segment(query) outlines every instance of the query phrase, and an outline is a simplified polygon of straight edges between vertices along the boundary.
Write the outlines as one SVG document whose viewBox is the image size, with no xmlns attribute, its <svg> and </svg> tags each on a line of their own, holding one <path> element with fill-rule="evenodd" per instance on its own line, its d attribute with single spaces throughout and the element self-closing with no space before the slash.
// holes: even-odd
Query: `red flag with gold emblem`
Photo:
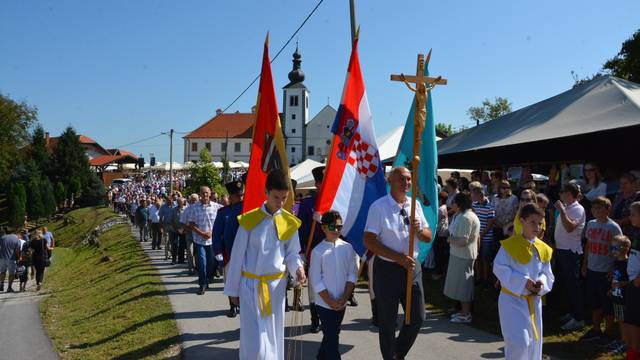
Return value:
<svg viewBox="0 0 640 360">
<path fill-rule="evenodd" d="M 256 119 L 253 130 L 253 137 L 242 212 L 246 212 L 261 206 L 266 199 L 265 186 L 268 173 L 273 169 L 279 168 L 289 175 L 288 162 L 275 94 L 275 90 L 270 63 L 268 47 L 269 34 L 264 44 L 264 49 L 256 110 Z M 291 210 L 294 198 L 292 187 L 290 185 L 290 193 L 284 209 Z"/>
</svg>

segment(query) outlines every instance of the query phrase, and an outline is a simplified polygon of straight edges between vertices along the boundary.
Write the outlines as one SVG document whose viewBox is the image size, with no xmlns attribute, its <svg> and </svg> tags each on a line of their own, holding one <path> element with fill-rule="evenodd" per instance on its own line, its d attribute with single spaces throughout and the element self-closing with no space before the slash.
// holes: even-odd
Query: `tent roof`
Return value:
<svg viewBox="0 0 640 360">
<path fill-rule="evenodd" d="M 385 162 L 388 160 L 392 160 L 395 158 L 404 130 L 404 124 L 398 127 L 393 129 L 385 134 L 381 136 L 377 139 L 378 149 L 381 161 Z M 440 141 L 442 137 L 436 136 L 436 141 Z"/>
<path fill-rule="evenodd" d="M 290 174 L 291 178 L 295 180 L 300 184 L 301 182 L 308 181 L 309 179 L 313 180 L 312 171 L 313 169 L 320 166 L 324 166 L 325 164 L 316 161 L 311 159 L 307 159 L 302 162 L 298 164 L 290 169 Z"/>
<path fill-rule="evenodd" d="M 640 125 L 640 85 L 608 75 L 605 75 L 545 100 L 531 105 L 438 142 L 438 152 L 440 156 L 540 141 L 550 140 Z"/>
</svg>

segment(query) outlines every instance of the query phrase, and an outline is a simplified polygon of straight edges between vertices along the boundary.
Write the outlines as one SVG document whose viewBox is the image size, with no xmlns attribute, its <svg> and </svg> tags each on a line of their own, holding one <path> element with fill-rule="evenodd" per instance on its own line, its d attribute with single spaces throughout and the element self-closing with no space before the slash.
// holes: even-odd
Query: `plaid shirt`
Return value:
<svg viewBox="0 0 640 360">
<path fill-rule="evenodd" d="M 193 223 L 202 231 L 210 234 L 212 231 L 215 218 L 216 218 L 217 212 L 221 205 L 211 202 L 207 205 L 201 203 L 197 203 L 189 206 L 188 221 L 189 223 Z M 194 243 L 201 245 L 212 245 L 212 241 L 211 236 L 209 239 L 205 239 L 199 234 L 194 231 L 192 233 Z"/>
</svg>

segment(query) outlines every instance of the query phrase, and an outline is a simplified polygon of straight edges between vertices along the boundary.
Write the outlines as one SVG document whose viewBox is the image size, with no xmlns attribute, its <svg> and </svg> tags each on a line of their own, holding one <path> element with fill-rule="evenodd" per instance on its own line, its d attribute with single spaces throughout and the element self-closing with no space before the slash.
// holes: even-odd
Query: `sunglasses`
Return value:
<svg viewBox="0 0 640 360">
<path fill-rule="evenodd" d="M 331 231 L 341 231 L 343 227 L 343 225 L 333 224 L 328 224 L 327 227 L 328 230 Z"/>
<path fill-rule="evenodd" d="M 402 216 L 404 225 L 409 226 L 410 224 L 410 220 L 408 215 L 404 208 L 401 208 L 399 214 Z"/>
</svg>

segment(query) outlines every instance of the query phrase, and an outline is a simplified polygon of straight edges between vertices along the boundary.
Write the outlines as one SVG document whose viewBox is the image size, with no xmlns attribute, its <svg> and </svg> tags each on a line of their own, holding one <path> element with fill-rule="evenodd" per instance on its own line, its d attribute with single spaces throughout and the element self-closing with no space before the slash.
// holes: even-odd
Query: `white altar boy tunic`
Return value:
<svg viewBox="0 0 640 360">
<path fill-rule="evenodd" d="M 543 329 L 542 318 L 542 305 L 541 296 L 551 291 L 554 281 L 554 276 L 551 269 L 550 262 L 552 252 L 551 248 L 539 239 L 527 240 L 521 235 L 517 235 L 503 241 L 500 249 L 494 261 L 493 271 L 502 286 L 498 304 L 501 328 L 505 343 L 505 359 L 510 360 L 533 360 L 542 358 Z M 528 278 L 535 282 L 540 280 L 543 284 L 538 295 L 534 295 L 525 288 Z"/>
<path fill-rule="evenodd" d="M 300 246 L 297 231 L 299 219 L 282 209 L 270 216 L 263 204 L 262 206 L 239 217 L 240 226 L 233 245 L 224 292 L 225 296 L 240 297 L 240 359 L 284 359 L 284 303 L 287 279 L 284 274 L 287 268 L 295 279 L 297 269 L 303 266 L 299 256 Z"/>
</svg>

